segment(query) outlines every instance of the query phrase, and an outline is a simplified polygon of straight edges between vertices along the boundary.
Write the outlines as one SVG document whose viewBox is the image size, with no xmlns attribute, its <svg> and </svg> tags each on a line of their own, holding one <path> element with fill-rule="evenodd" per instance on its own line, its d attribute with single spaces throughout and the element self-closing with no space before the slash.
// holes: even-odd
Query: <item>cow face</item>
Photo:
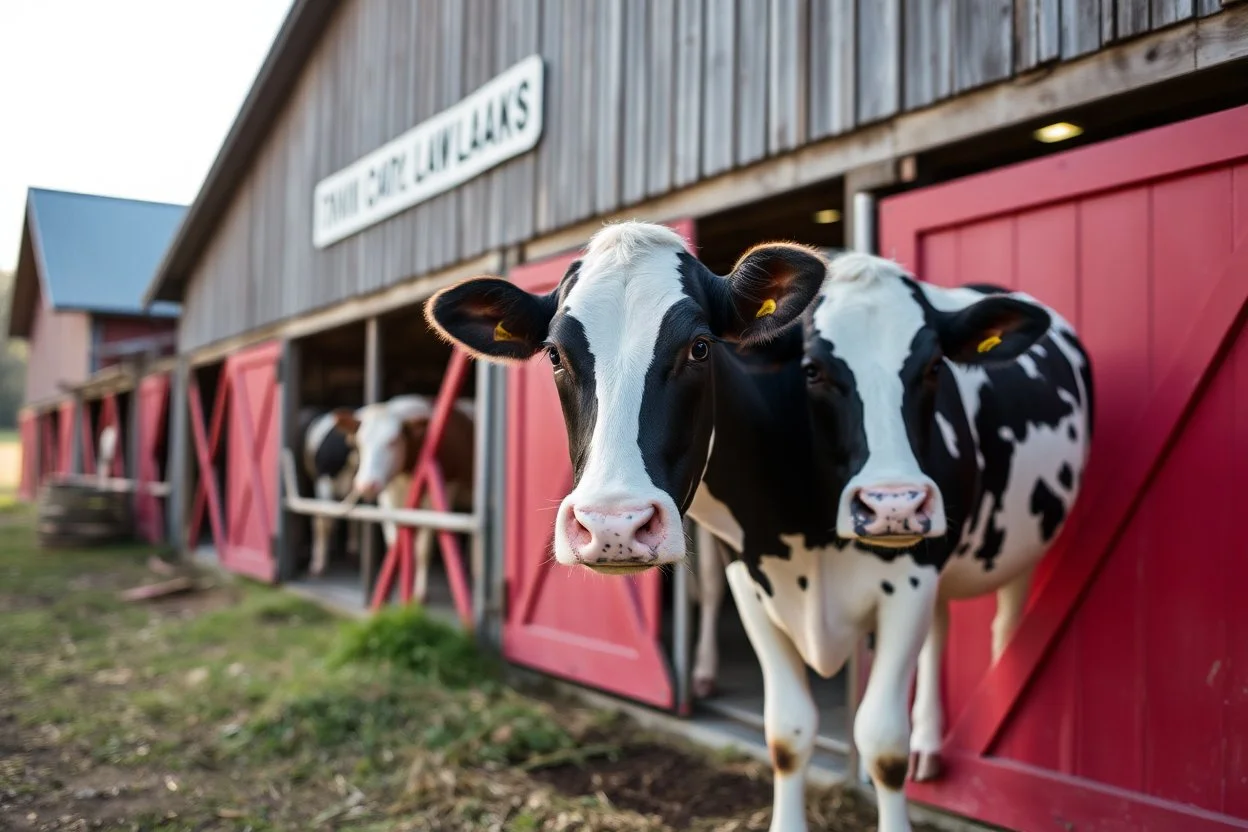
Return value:
<svg viewBox="0 0 1248 832">
<path fill-rule="evenodd" d="M 362 407 L 356 411 L 344 410 L 334 411 L 336 428 L 346 435 L 356 450 L 358 462 L 353 482 L 352 490 L 355 495 L 366 500 L 372 500 L 399 474 L 411 470 L 413 449 L 420 447 L 428 422 L 428 415 L 413 416 L 397 412 L 383 403 Z"/>
<path fill-rule="evenodd" d="M 815 294 L 827 265 L 814 251 L 790 244 L 762 245 L 746 253 L 726 279 L 716 276 L 686 251 L 683 239 L 664 226 L 631 222 L 607 226 L 592 238 L 582 259 L 574 262 L 557 287 L 546 295 L 534 295 L 498 278 L 475 278 L 443 291 L 429 300 L 426 312 L 432 326 L 449 339 L 483 358 L 507 362 L 542 354 L 552 367 L 568 434 L 574 487 L 559 507 L 553 543 L 557 560 L 566 565 L 580 564 L 605 573 L 630 573 L 681 560 L 686 552 L 681 516 L 691 502 L 706 467 L 714 427 L 715 367 L 729 343 L 766 339 L 797 318 Z"/>
<path fill-rule="evenodd" d="M 935 411 L 938 385 L 950 362 L 964 366 L 1015 359 L 1047 331 L 1051 317 L 1040 307 L 1005 295 L 985 295 L 963 288 L 956 308 L 937 309 L 921 286 L 892 261 L 854 252 L 833 260 L 822 293 L 806 316 L 804 370 L 823 470 L 838 484 L 843 483 L 836 515 L 837 535 L 881 547 L 903 548 L 946 533 L 944 498 L 926 466 L 933 432 L 940 418 Z"/>
</svg>

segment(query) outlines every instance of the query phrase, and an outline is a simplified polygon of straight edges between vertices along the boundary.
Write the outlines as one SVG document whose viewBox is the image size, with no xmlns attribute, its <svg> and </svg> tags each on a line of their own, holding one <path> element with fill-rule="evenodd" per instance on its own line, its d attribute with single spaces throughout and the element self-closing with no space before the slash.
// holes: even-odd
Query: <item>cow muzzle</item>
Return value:
<svg viewBox="0 0 1248 832">
<path fill-rule="evenodd" d="M 923 539 L 942 536 L 946 531 L 943 506 L 938 489 L 932 483 L 912 483 L 863 485 L 846 489 L 838 519 L 838 534 L 843 537 L 860 540 L 871 545 L 887 548 L 907 548 L 915 545 Z"/>
<path fill-rule="evenodd" d="M 674 505 L 665 505 L 663 500 L 616 502 L 579 502 L 570 497 L 562 503 L 556 525 L 556 558 L 562 564 L 584 566 L 602 574 L 617 575 L 633 574 L 682 560 L 685 554 L 684 533 Z"/>
</svg>

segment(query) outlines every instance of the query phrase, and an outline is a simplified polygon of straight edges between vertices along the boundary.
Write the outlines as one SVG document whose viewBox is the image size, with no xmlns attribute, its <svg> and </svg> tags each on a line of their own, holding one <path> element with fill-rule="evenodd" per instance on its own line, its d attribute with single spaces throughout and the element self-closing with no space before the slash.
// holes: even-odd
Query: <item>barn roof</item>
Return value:
<svg viewBox="0 0 1248 832">
<path fill-rule="evenodd" d="M 293 0 L 292 6 L 202 186 L 143 296 L 143 303 L 181 300 L 186 281 L 252 162 L 282 111 L 287 99 L 302 75 L 303 68 L 326 30 L 335 12 L 343 5 L 336 0 Z"/>
<path fill-rule="evenodd" d="M 177 316 L 178 305 L 163 302 L 145 310 L 141 297 L 185 213 L 185 206 L 36 188 L 28 190 L 24 225 L 12 296 L 8 336 L 29 337 L 37 302 L 59 311 L 70 310 L 129 315 Z"/>
</svg>

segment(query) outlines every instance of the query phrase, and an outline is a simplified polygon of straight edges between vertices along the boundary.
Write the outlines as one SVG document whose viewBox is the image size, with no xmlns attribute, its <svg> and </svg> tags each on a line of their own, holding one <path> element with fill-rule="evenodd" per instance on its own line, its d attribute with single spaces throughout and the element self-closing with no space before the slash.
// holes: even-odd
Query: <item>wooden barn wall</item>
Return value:
<svg viewBox="0 0 1248 832">
<path fill-rule="evenodd" d="M 89 374 L 88 364 L 90 353 L 90 327 L 88 315 L 84 312 L 70 311 L 50 311 L 39 297 L 29 339 L 24 402 L 29 404 L 43 402 L 65 396 L 60 384 L 80 384 Z"/>
<path fill-rule="evenodd" d="M 1220 0 L 353 0 L 334 19 L 189 281 L 181 324 L 181 348 L 187 350 L 296 315 L 664 194 L 703 179 L 1059 61 L 1074 59 L 1124 39 L 1220 10 Z M 457 100 L 502 70 L 535 51 L 547 59 L 546 125 L 538 149 L 318 253 L 311 245 L 312 191 L 315 183 Z"/>
</svg>

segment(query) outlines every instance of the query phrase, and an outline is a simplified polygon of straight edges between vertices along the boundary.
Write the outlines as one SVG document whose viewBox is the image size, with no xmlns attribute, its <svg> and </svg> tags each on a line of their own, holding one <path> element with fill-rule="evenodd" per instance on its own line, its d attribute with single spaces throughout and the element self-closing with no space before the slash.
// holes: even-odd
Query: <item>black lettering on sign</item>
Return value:
<svg viewBox="0 0 1248 832">
<path fill-rule="evenodd" d="M 414 161 L 413 170 L 413 183 L 418 186 L 423 182 L 426 174 L 426 170 L 424 164 L 426 157 L 422 152 L 426 146 L 422 141 L 422 137 L 418 136 L 413 143 L 412 157 Z"/>
<path fill-rule="evenodd" d="M 511 103 L 512 91 L 508 90 L 501 95 L 499 99 L 498 128 L 498 136 L 500 141 L 504 141 L 511 136 L 512 130 L 509 118 L 509 108 Z"/>
<path fill-rule="evenodd" d="M 518 86 L 516 100 L 516 105 L 519 112 L 519 116 L 516 121 L 516 130 L 523 130 L 527 124 L 529 112 L 529 105 L 530 85 L 527 79 L 520 82 Z"/>
<path fill-rule="evenodd" d="M 352 181 L 328 193 L 323 197 L 324 225 L 331 226 L 350 219 L 358 212 L 358 181 Z"/>
<path fill-rule="evenodd" d="M 482 140 L 482 145 L 487 147 L 495 144 L 495 100 L 489 100 L 486 104 L 483 121 Z"/>
</svg>

